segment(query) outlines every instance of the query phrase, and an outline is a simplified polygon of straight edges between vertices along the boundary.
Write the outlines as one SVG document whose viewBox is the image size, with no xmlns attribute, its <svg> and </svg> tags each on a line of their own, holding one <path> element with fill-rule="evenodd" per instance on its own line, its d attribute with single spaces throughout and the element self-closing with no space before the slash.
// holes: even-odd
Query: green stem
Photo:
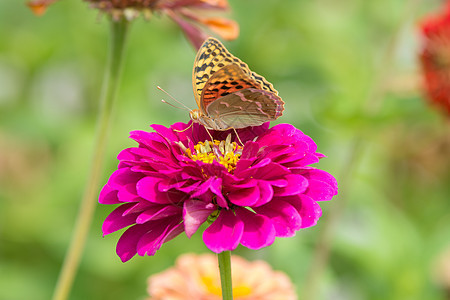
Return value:
<svg viewBox="0 0 450 300">
<path fill-rule="evenodd" d="M 97 198 L 99 185 L 107 143 L 108 134 L 111 122 L 111 118 L 119 84 L 128 28 L 129 23 L 125 20 L 115 21 L 110 20 L 110 24 L 111 36 L 110 40 L 107 66 L 103 83 L 99 114 L 90 171 L 88 176 L 86 188 L 81 203 L 70 245 L 65 257 L 64 261 L 53 296 L 52 300 L 63 300 L 67 299 L 71 289 L 75 275 L 77 271 L 97 203 Z"/>
<path fill-rule="evenodd" d="M 221 281 L 222 295 L 222 299 L 225 300 L 231 300 L 233 299 L 232 290 L 232 286 L 231 263 L 231 252 L 229 251 L 225 251 L 218 254 L 218 258 L 220 274 Z"/>
</svg>

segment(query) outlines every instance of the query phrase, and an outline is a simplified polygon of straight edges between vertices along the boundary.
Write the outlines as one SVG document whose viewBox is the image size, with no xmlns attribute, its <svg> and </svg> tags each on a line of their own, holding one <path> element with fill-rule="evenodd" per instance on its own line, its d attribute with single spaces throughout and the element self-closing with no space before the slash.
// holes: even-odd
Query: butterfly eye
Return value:
<svg viewBox="0 0 450 300">
<path fill-rule="evenodd" d="M 192 110 L 188 113 L 190 114 L 190 118 L 193 120 L 198 120 L 199 118 L 199 114 L 198 110 Z"/>
</svg>

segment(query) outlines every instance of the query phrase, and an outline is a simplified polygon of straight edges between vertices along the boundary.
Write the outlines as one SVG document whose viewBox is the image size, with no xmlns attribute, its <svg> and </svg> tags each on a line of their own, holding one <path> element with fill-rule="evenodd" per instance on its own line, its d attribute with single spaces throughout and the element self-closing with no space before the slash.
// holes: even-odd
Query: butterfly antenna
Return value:
<svg viewBox="0 0 450 300">
<path fill-rule="evenodd" d="M 176 106 L 164 100 L 160 100 L 164 103 L 171 105 L 173 107 L 181 109 L 185 109 L 189 111 L 192 111 L 192 109 L 191 109 L 185 105 L 185 104 L 181 102 L 176 99 L 163 89 L 161 87 L 157 86 L 157 90 L 158 89 L 163 92 L 167 95 L 174 101 L 182 105 L 183 107 Z"/>
<path fill-rule="evenodd" d="M 171 103 L 166 101 L 167 100 L 161 99 L 161 103 L 162 102 L 171 106 L 175 108 L 181 109 L 185 109 L 186 110 L 187 108 L 179 106 L 177 106 Z"/>
</svg>

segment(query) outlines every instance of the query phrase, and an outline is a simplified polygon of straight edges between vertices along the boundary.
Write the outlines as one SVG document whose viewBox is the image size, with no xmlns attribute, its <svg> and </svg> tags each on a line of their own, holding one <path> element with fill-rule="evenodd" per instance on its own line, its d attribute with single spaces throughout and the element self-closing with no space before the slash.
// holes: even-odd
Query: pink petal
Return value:
<svg viewBox="0 0 450 300">
<path fill-rule="evenodd" d="M 212 201 L 213 195 L 216 195 L 217 205 L 221 207 L 228 208 L 228 204 L 225 198 L 222 193 L 222 178 L 214 177 L 210 177 L 203 183 L 199 187 L 191 196 L 193 198 L 197 198 L 208 202 Z"/>
<path fill-rule="evenodd" d="M 116 252 L 122 261 L 123 262 L 130 260 L 133 256 L 137 254 L 137 244 L 142 235 L 146 233 L 150 229 L 153 224 L 147 223 L 143 225 L 135 225 L 127 229 L 122 235 L 119 239 L 116 248 Z"/>
<path fill-rule="evenodd" d="M 255 214 L 244 208 L 237 208 L 236 211 L 236 215 L 244 224 L 244 231 L 240 243 L 244 246 L 250 249 L 256 250 L 270 245 L 274 242 L 276 232 L 274 227 L 270 219 L 265 216 Z"/>
<path fill-rule="evenodd" d="M 175 190 L 171 190 L 167 192 L 162 192 L 158 190 L 158 185 L 161 181 L 161 178 L 149 177 L 150 176 L 142 178 L 136 185 L 137 190 L 137 194 L 141 197 L 149 201 L 154 203 L 165 204 L 174 204 L 176 205 L 181 202 L 186 198 L 186 194 Z"/>
<path fill-rule="evenodd" d="M 278 196 L 288 196 L 302 193 L 307 189 L 308 185 L 308 180 L 304 177 L 302 175 L 292 174 L 284 177 L 285 180 L 287 180 L 287 185 L 284 187 L 275 189 L 275 194 Z"/>
<path fill-rule="evenodd" d="M 140 179 L 142 178 L 142 175 L 138 173 L 133 172 L 128 168 L 122 168 L 113 172 L 108 181 L 108 185 L 113 189 L 117 189 L 118 190 L 124 185 L 132 183 L 136 183 Z"/>
<path fill-rule="evenodd" d="M 214 204 L 196 200 L 187 200 L 184 204 L 183 215 L 184 223 L 186 234 L 189 238 L 195 233 L 198 229 L 207 219 L 216 208 Z"/>
<path fill-rule="evenodd" d="M 302 175 L 309 179 L 312 179 L 322 181 L 328 183 L 332 188 L 335 194 L 337 194 L 338 187 L 336 179 L 330 174 L 322 170 L 314 168 L 307 168 L 307 169 L 300 173 Z"/>
<path fill-rule="evenodd" d="M 255 186 L 248 188 L 236 188 L 229 193 L 228 196 L 229 201 L 234 204 L 240 206 L 252 206 L 259 201 L 260 197 L 260 190 L 259 188 L 256 184 Z"/>
<path fill-rule="evenodd" d="M 106 184 L 102 189 L 99 196 L 99 203 L 104 204 L 117 204 L 121 203 L 118 198 L 117 195 L 117 190 L 113 189 L 107 184 Z"/>
<path fill-rule="evenodd" d="M 180 232 L 178 230 L 180 222 L 171 218 L 167 218 L 166 220 L 159 222 L 152 222 L 153 226 L 152 225 L 151 230 L 144 234 L 139 240 L 136 247 L 137 249 L 137 253 L 141 256 L 147 255 L 152 256 L 159 250 L 162 245 L 172 231 Z"/>
<path fill-rule="evenodd" d="M 271 220 L 275 228 L 276 232 L 276 236 L 281 237 L 290 237 L 295 235 L 295 231 L 299 230 L 302 222 L 301 217 L 297 211 L 297 209 L 287 202 L 281 200 L 279 199 L 275 199 L 263 206 L 254 208 L 254 210 L 257 214 L 266 216 Z"/>
<path fill-rule="evenodd" d="M 314 199 L 316 201 L 322 201 L 331 200 L 333 197 L 337 192 L 335 188 L 331 185 L 329 183 L 317 180 L 314 180 L 310 179 L 309 182 L 309 186 L 305 193 L 307 195 Z"/>
<path fill-rule="evenodd" d="M 147 209 L 150 207 L 148 206 L 155 205 L 146 201 L 141 201 L 139 202 L 134 202 L 130 204 L 133 204 L 130 208 L 123 212 L 123 216 L 125 216 L 129 214 L 140 213 L 141 213 Z"/>
<path fill-rule="evenodd" d="M 129 204 L 124 204 L 118 207 L 114 210 L 108 215 L 103 223 L 102 228 L 103 236 L 104 236 L 121 229 L 134 224 L 137 216 L 137 214 L 131 214 L 124 216 L 123 215 L 126 210 L 135 205 L 135 203 L 131 203 Z"/>
<path fill-rule="evenodd" d="M 119 190 L 117 195 L 120 202 L 136 202 L 140 199 L 137 194 L 136 187 L 136 183 L 130 183 L 132 184 L 127 184 L 121 187 Z"/>
<path fill-rule="evenodd" d="M 203 236 L 203 240 L 207 247 L 213 252 L 218 253 L 225 251 L 230 251 L 235 249 L 239 244 L 243 234 L 244 226 L 243 222 L 235 216 L 231 210 L 222 209 L 217 219 L 204 231 Z"/>
<path fill-rule="evenodd" d="M 168 148 L 166 144 L 166 140 L 160 135 L 156 133 L 152 132 L 143 131 L 137 130 L 138 131 L 134 131 L 130 132 L 130 137 L 141 145 L 144 145 L 151 149 L 165 149 L 167 150 Z"/>
<path fill-rule="evenodd" d="M 274 193 L 274 191 L 270 182 L 259 180 L 258 183 L 260 194 L 258 201 L 257 201 L 251 206 L 254 207 L 261 206 L 267 203 L 272 200 Z"/>
<path fill-rule="evenodd" d="M 322 214 L 322 211 L 319 205 L 314 199 L 306 195 L 302 194 L 288 197 L 283 197 L 282 199 L 290 203 L 298 212 L 301 217 L 302 222 L 301 223 L 301 228 L 310 227 L 316 225 L 317 222 Z"/>
<path fill-rule="evenodd" d="M 136 223 L 138 224 L 142 224 L 151 220 L 156 220 L 168 217 L 174 217 L 176 218 L 182 214 L 182 210 L 181 207 L 174 206 L 160 205 L 154 205 L 156 206 L 149 207 L 136 218 Z"/>
</svg>

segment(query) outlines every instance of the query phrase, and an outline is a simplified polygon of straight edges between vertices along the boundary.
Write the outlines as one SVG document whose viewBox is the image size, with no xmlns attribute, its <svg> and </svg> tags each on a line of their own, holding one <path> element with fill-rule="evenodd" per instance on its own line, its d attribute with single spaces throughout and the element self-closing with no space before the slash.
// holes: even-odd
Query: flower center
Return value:
<svg viewBox="0 0 450 300">
<path fill-rule="evenodd" d="M 205 163 L 213 163 L 214 160 L 218 162 L 227 168 L 228 172 L 233 173 L 239 160 L 242 153 L 242 147 L 235 142 L 231 142 L 231 135 L 228 135 L 225 141 L 221 141 L 217 140 L 210 141 L 200 142 L 194 146 L 194 152 L 189 149 L 185 150 L 186 155 L 190 157 L 193 161 L 201 161 Z"/>
<path fill-rule="evenodd" d="M 209 294 L 210 294 L 221 297 L 222 295 L 222 291 L 218 281 L 209 276 L 202 276 L 201 279 L 202 282 Z M 252 289 L 247 285 L 243 283 L 235 283 L 234 281 L 232 291 L 234 297 L 243 297 L 251 295 L 252 291 Z"/>
</svg>

